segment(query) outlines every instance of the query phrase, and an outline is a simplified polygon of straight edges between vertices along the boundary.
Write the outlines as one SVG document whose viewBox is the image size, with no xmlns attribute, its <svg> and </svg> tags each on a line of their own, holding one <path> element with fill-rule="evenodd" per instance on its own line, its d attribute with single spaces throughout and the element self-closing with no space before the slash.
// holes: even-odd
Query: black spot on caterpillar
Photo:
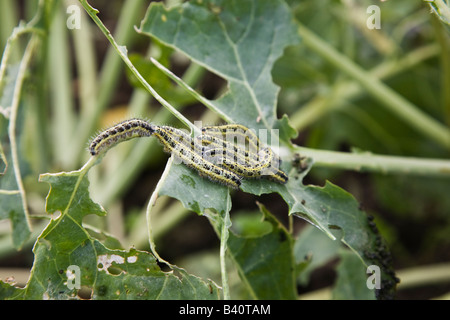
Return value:
<svg viewBox="0 0 450 320">
<path fill-rule="evenodd" d="M 145 137 L 154 136 L 164 145 L 164 151 L 170 153 L 184 164 L 198 172 L 200 176 L 209 178 L 211 180 L 233 188 L 238 188 L 243 178 L 251 179 L 266 178 L 284 184 L 288 179 L 287 175 L 279 169 L 280 159 L 269 147 L 263 147 L 256 135 L 247 128 L 241 125 L 229 125 L 202 128 L 202 134 L 194 138 L 184 131 L 168 126 L 159 126 L 140 119 L 131 119 L 122 122 L 100 133 L 91 143 L 89 149 L 92 156 L 100 155 L 119 143 L 138 137 Z M 233 139 L 227 138 L 228 133 L 236 136 L 244 142 L 244 146 L 235 144 Z M 249 146 L 248 151 L 245 147 L 245 143 Z"/>
<path fill-rule="evenodd" d="M 199 154 L 195 151 L 195 147 L 191 137 L 186 133 L 181 130 L 165 126 L 155 126 L 155 130 L 154 134 L 164 146 L 166 150 L 171 153 L 189 167 L 196 170 L 200 176 L 209 178 L 211 180 L 236 189 L 241 185 L 240 177 L 232 172 L 216 165 L 211 162 L 204 159 L 201 154 Z"/>
<path fill-rule="evenodd" d="M 154 126 L 146 121 L 139 119 L 131 119 L 119 123 L 108 129 L 99 134 L 96 138 L 94 138 L 90 145 L 89 150 L 92 156 L 96 156 L 105 152 L 114 146 L 121 142 L 126 141 L 132 139 L 136 137 L 146 137 L 151 136 L 154 130 Z"/>
</svg>

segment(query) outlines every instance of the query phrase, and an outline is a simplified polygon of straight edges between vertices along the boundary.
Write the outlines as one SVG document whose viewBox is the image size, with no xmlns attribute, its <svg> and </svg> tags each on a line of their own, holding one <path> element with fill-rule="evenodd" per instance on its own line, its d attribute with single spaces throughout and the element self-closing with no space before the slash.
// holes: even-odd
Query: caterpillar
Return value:
<svg viewBox="0 0 450 320">
<path fill-rule="evenodd" d="M 216 155 L 214 154 L 219 154 L 219 160 L 220 166 L 227 169 L 244 178 L 251 179 L 267 178 L 267 179 L 278 182 L 282 184 L 287 183 L 288 179 L 287 175 L 275 165 L 272 164 L 268 156 L 265 156 L 265 160 L 256 166 L 243 165 L 238 162 L 228 159 L 232 159 L 233 155 L 229 155 L 221 150 L 213 149 L 209 149 L 204 155 L 205 159 Z"/>
<path fill-rule="evenodd" d="M 281 161 L 269 147 L 263 147 L 258 138 L 252 131 L 241 125 L 228 125 L 213 127 L 204 127 L 201 134 L 194 138 L 182 130 L 167 126 L 158 126 L 141 119 L 134 118 L 119 123 L 101 133 L 92 140 L 89 149 L 92 156 L 97 156 L 104 153 L 118 143 L 138 137 L 144 137 L 155 136 L 163 146 L 165 152 L 170 153 L 177 159 L 187 166 L 197 171 L 201 177 L 205 177 L 215 182 L 237 189 L 241 184 L 241 179 L 255 179 L 263 177 L 283 184 L 287 182 L 288 178 L 286 174 L 278 168 Z M 228 133 L 236 135 L 243 143 L 236 145 L 233 139 L 229 139 Z M 249 151 L 244 147 L 248 143 Z"/>
<path fill-rule="evenodd" d="M 258 150 L 260 143 L 259 139 L 253 131 L 249 129 L 242 125 L 236 124 L 227 124 L 229 125 L 213 126 L 208 126 L 202 127 L 202 134 L 206 136 L 212 136 L 228 142 L 233 141 L 234 143 L 234 138 L 237 138 L 237 142 L 244 145 L 246 142 L 249 146 L 249 151 L 254 153 Z"/>
<path fill-rule="evenodd" d="M 105 152 L 117 144 L 121 142 L 126 141 L 132 139 L 136 137 L 146 137 L 151 136 L 154 131 L 154 126 L 144 120 L 135 118 L 135 119 L 126 120 L 119 123 L 97 135 L 97 137 L 93 139 L 90 145 L 89 150 L 92 156 L 96 156 Z"/>
<path fill-rule="evenodd" d="M 263 149 L 263 147 L 259 139 L 255 133 L 250 129 L 242 125 L 238 124 L 226 124 L 228 125 L 214 126 L 207 126 L 202 128 L 202 132 L 204 135 L 217 137 L 223 140 L 228 141 L 234 141 L 234 138 L 237 138 L 237 142 L 243 144 L 248 144 L 249 151 L 255 155 L 257 151 Z M 268 153 L 269 158 L 271 161 L 275 161 L 279 164 L 281 164 L 281 159 L 269 148 L 265 147 L 265 153 Z"/>
<path fill-rule="evenodd" d="M 215 158 L 218 162 L 232 171 L 247 178 L 255 178 L 261 176 L 261 171 L 270 167 L 273 160 L 272 154 L 269 148 L 263 148 L 257 154 L 246 151 L 225 141 L 220 140 L 210 136 L 204 135 L 200 136 L 202 142 L 210 143 L 207 148 L 202 147 L 202 153 L 205 158 Z"/>
<path fill-rule="evenodd" d="M 229 124 L 227 125 L 202 127 L 202 141 L 210 144 L 214 146 L 205 152 L 204 156 L 208 157 L 217 155 L 224 167 L 246 178 L 256 178 L 265 177 L 269 179 L 283 184 L 288 181 L 287 175 L 278 168 L 281 164 L 281 159 L 268 147 L 263 147 L 259 139 L 253 131 L 242 125 L 236 124 Z M 249 148 L 249 152 L 243 150 L 236 146 L 229 146 L 229 140 L 233 141 L 236 136 L 239 142 L 245 146 L 246 142 Z"/>
<path fill-rule="evenodd" d="M 138 137 L 148 137 L 154 135 L 163 145 L 166 152 L 171 153 L 178 158 L 182 160 L 184 164 L 193 169 L 197 170 L 202 177 L 207 177 L 213 181 L 217 182 L 236 189 L 241 185 L 240 177 L 233 173 L 204 160 L 201 156 L 193 151 L 191 137 L 181 130 L 166 126 L 157 126 L 140 119 L 131 119 L 122 122 L 104 131 L 92 140 L 89 149 L 92 156 L 97 156 L 104 153 L 112 147 L 121 142 L 129 140 Z"/>
<path fill-rule="evenodd" d="M 195 152 L 194 144 L 189 135 L 178 129 L 164 126 L 155 126 L 155 130 L 154 134 L 164 146 L 166 152 L 168 151 L 178 158 L 181 159 L 184 164 L 198 172 L 200 176 L 209 178 L 211 180 L 236 189 L 241 185 L 241 181 L 240 177 L 232 172 L 218 166 L 209 161 L 205 160 L 202 155 Z"/>
</svg>

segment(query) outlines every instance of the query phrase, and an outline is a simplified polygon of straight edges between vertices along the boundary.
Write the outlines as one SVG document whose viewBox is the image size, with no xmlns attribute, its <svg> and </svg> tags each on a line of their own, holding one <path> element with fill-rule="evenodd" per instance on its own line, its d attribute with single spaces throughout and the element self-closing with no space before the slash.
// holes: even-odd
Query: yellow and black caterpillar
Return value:
<svg viewBox="0 0 450 320">
<path fill-rule="evenodd" d="M 204 127 L 201 134 L 194 138 L 182 130 L 167 126 L 158 126 L 141 119 L 131 119 L 119 123 L 112 127 L 102 132 L 92 140 L 89 149 L 92 156 L 100 155 L 119 143 L 138 137 L 145 137 L 154 136 L 164 145 L 164 151 L 170 153 L 176 158 L 189 167 L 197 171 L 202 177 L 206 177 L 215 182 L 237 189 L 241 184 L 241 179 L 251 179 L 266 178 L 284 184 L 288 179 L 287 175 L 278 168 L 282 160 L 267 146 L 262 146 L 257 136 L 249 129 L 241 125 L 229 125 Z M 234 142 L 235 138 L 242 141 L 240 145 Z"/>
</svg>

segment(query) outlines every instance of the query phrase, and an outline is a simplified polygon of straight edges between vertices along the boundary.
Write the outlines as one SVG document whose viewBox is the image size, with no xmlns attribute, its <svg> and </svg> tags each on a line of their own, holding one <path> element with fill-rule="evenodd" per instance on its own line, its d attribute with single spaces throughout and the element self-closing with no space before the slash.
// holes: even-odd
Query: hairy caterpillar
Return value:
<svg viewBox="0 0 450 320">
<path fill-rule="evenodd" d="M 212 180 L 236 189 L 240 186 L 241 182 L 240 177 L 232 172 L 218 166 L 204 159 L 201 154 L 196 153 L 193 142 L 189 135 L 182 131 L 171 127 L 163 126 L 155 126 L 155 130 L 154 134 L 164 146 L 166 151 L 171 153 L 178 158 L 182 160 L 183 163 L 189 167 L 195 169 L 203 177 L 207 177 Z"/>
<path fill-rule="evenodd" d="M 118 143 L 132 139 L 136 137 L 147 137 L 153 135 L 163 144 L 165 151 L 171 153 L 178 158 L 182 160 L 185 165 L 198 171 L 201 176 L 234 188 L 238 188 L 241 184 L 240 177 L 233 173 L 225 169 L 219 167 L 210 162 L 203 159 L 201 155 L 195 153 L 191 145 L 192 140 L 189 135 L 182 131 L 171 127 L 153 125 L 141 119 L 131 119 L 122 122 L 104 131 L 94 138 L 90 145 L 89 150 L 92 156 L 96 156 L 105 152 Z"/>
<path fill-rule="evenodd" d="M 281 160 L 270 148 L 264 147 L 255 133 L 250 129 L 242 125 L 238 124 L 226 124 L 228 125 L 214 126 L 207 126 L 202 128 L 202 132 L 204 135 L 217 137 L 225 141 L 230 141 L 234 142 L 235 137 L 238 143 L 242 145 L 248 144 L 249 151 L 255 155 L 259 150 L 268 149 L 263 152 L 268 153 L 269 159 L 275 161 L 279 164 L 281 164 Z"/>
<path fill-rule="evenodd" d="M 89 150 L 92 156 L 96 156 L 105 152 L 118 143 L 132 139 L 136 137 L 146 137 L 151 136 L 154 130 L 152 125 L 146 121 L 139 119 L 130 119 L 119 123 L 112 127 L 104 131 L 94 138 L 90 145 Z"/>
<path fill-rule="evenodd" d="M 184 164 L 198 172 L 200 176 L 209 178 L 211 180 L 233 188 L 238 188 L 241 184 L 241 179 L 251 179 L 264 177 L 283 184 L 287 182 L 288 178 L 286 174 L 278 168 L 281 161 L 269 147 L 263 147 L 258 138 L 252 131 L 241 125 L 228 125 L 202 128 L 202 134 L 194 138 L 184 131 L 168 126 L 159 126 L 140 119 L 131 119 L 119 123 L 99 134 L 91 143 L 89 149 L 92 156 L 100 155 L 119 143 L 138 137 L 144 137 L 155 136 L 162 144 L 165 152 L 171 153 L 175 158 L 181 160 Z M 234 136 L 241 140 L 241 145 L 234 143 Z M 248 152 L 244 145 L 248 145 Z M 231 139 L 228 134 L 234 135 Z"/>
<path fill-rule="evenodd" d="M 262 145 L 259 139 L 253 131 L 242 125 L 236 124 L 229 124 L 227 125 L 202 127 L 202 141 L 214 146 L 204 153 L 205 157 L 214 156 L 218 156 L 224 167 L 246 178 L 259 178 L 263 177 L 283 184 L 287 182 L 288 178 L 286 174 L 279 169 L 282 160 L 268 147 Z M 230 145 L 230 140 L 232 144 L 235 138 L 244 146 L 244 150 L 237 146 Z M 249 151 L 247 152 L 245 146 L 247 143 Z"/>
<path fill-rule="evenodd" d="M 202 142 L 207 141 L 209 144 L 207 149 L 203 148 L 202 151 L 203 157 L 207 159 L 213 158 L 221 166 L 245 178 L 259 178 L 264 177 L 285 184 L 288 179 L 285 173 L 278 169 L 279 163 L 277 157 L 274 157 L 273 151 L 267 147 L 262 148 L 257 154 L 250 153 L 235 146 L 230 146 L 227 142 L 205 135 L 200 136 Z"/>
</svg>

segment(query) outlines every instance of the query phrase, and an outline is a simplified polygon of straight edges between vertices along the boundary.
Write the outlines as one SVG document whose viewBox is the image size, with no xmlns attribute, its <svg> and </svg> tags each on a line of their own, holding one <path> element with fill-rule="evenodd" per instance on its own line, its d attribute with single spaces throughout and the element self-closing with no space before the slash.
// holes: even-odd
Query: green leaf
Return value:
<svg viewBox="0 0 450 320">
<path fill-rule="evenodd" d="M 337 280 L 333 289 L 332 292 L 333 299 L 344 300 L 373 300 L 375 297 L 373 290 L 369 289 L 367 285 L 367 275 L 364 269 L 361 268 L 360 262 L 357 256 L 347 250 L 341 250 L 340 255 L 340 261 L 337 267 Z"/>
<path fill-rule="evenodd" d="M 257 233 L 253 232 L 240 235 L 229 233 L 227 243 L 229 252 L 233 258 L 252 297 L 260 299 L 295 299 L 294 274 L 292 248 L 293 242 L 289 234 L 276 219 L 260 204 L 260 208 L 263 213 L 264 219 L 260 221 L 261 226 L 253 228 L 259 230 Z M 228 189 L 222 186 L 208 181 L 195 174 L 193 175 L 190 169 L 182 165 L 172 165 L 164 184 L 160 191 L 160 195 L 168 195 L 181 201 L 185 207 L 200 214 L 206 214 L 211 223 L 220 235 L 223 223 L 228 227 L 232 224 L 226 217 L 231 205 Z M 184 180 L 184 184 L 179 183 Z"/>
<path fill-rule="evenodd" d="M 159 193 L 161 195 L 166 195 L 179 200 L 183 203 L 184 207 L 199 214 L 204 214 L 207 209 L 212 209 L 222 215 L 231 207 L 228 188 L 219 184 L 210 181 L 200 176 L 194 171 L 182 164 L 173 164 L 170 169 L 169 173 Z"/>
<path fill-rule="evenodd" d="M 308 263 L 301 271 L 298 277 L 299 283 L 302 285 L 308 285 L 309 276 L 313 270 L 323 265 L 337 256 L 338 251 L 341 246 L 341 243 L 337 241 L 333 241 L 317 228 L 311 225 L 309 225 L 302 229 L 294 245 L 294 252 L 296 263 L 301 265 L 304 261 Z M 361 267 L 361 263 L 359 260 L 359 267 Z"/>
<path fill-rule="evenodd" d="M 12 243 L 16 249 L 21 249 L 22 246 L 31 234 L 31 228 L 28 219 L 28 215 L 24 207 L 23 194 L 19 190 L 15 176 L 14 168 L 9 165 L 11 162 L 10 153 L 5 158 L 5 171 L 4 175 L 0 176 L 0 220 L 9 219 L 12 227 Z"/>
<path fill-rule="evenodd" d="M 66 215 L 70 216 L 76 223 L 80 224 L 83 217 L 88 214 L 96 214 L 103 217 L 106 213 L 102 207 L 94 202 L 89 196 L 89 181 L 85 175 L 85 172 L 81 171 L 64 172 L 53 174 L 43 174 L 39 177 L 41 182 L 47 182 L 50 186 L 50 190 L 46 200 L 46 211 L 49 213 L 55 213 L 56 211 L 60 211 L 63 217 Z"/>
<path fill-rule="evenodd" d="M 11 224 L 12 228 L 12 240 L 13 244 L 16 249 L 20 249 L 31 233 L 29 222 L 23 206 L 22 196 L 18 191 L 14 191 L 0 190 L 0 220 L 5 219 L 10 219 Z"/>
<path fill-rule="evenodd" d="M 160 73 L 150 61 L 147 57 L 137 53 L 132 53 L 128 55 L 128 57 L 132 63 L 147 82 L 159 92 L 166 91 L 171 88 L 170 85 L 170 81 L 166 78 L 160 77 Z M 139 80 L 135 77 L 131 71 L 127 67 L 126 73 L 128 80 L 133 87 L 138 88 L 145 89 Z M 168 66 L 171 49 L 166 48 L 164 53 L 160 59 L 163 64 Z M 165 47 L 159 46 L 163 49 Z"/>
<path fill-rule="evenodd" d="M 279 140 L 287 143 L 295 134 L 286 117 L 279 120 L 275 115 L 278 88 L 273 84 L 270 72 L 274 62 L 281 54 L 284 47 L 298 43 L 297 29 L 284 2 L 273 0 L 211 1 L 193 1 L 167 9 L 160 3 L 152 3 L 140 27 L 140 32 L 149 35 L 170 46 L 183 52 L 196 62 L 227 80 L 229 89 L 222 97 L 214 101 L 208 101 L 207 105 L 213 105 L 217 112 L 229 121 L 241 123 L 253 129 L 279 129 Z M 391 264 L 390 256 L 375 228 L 350 194 L 329 182 L 324 187 L 308 186 L 303 185 L 302 180 L 307 171 L 297 174 L 286 161 L 282 165 L 282 169 L 289 173 L 289 181 L 285 186 L 265 180 L 244 180 L 241 187 L 243 191 L 257 195 L 275 192 L 279 193 L 289 206 L 289 213 L 305 219 L 317 227 L 332 239 L 338 239 L 351 248 L 361 261 L 361 268 L 373 264 L 379 264 L 383 271 L 384 288 L 378 292 L 380 297 L 390 297 L 395 288 L 396 280 Z M 178 190 L 179 199 L 198 212 L 194 198 L 187 192 L 188 199 L 183 199 L 187 196 Z"/>
<path fill-rule="evenodd" d="M 0 207 L 0 220 L 9 219 L 12 227 L 12 241 L 15 248 L 20 249 L 31 233 L 31 228 L 28 219 L 27 208 L 24 207 L 25 202 L 24 197 L 25 190 L 21 191 L 18 185 L 14 163 L 12 162 L 11 145 L 8 128 L 10 118 L 3 117 L 11 113 L 11 106 L 13 102 L 15 87 L 19 69 L 17 64 L 12 64 L 5 67 L 7 76 L 0 80 L 0 112 L 2 116 L 0 116 Z M 22 134 L 22 127 L 19 134 Z"/>
<path fill-rule="evenodd" d="M 324 187 L 303 184 L 303 179 L 311 167 L 311 162 L 308 170 L 304 170 L 299 173 L 297 168 L 292 168 L 290 164 L 284 163 L 281 168 L 290 173 L 288 183 L 284 185 L 261 180 L 253 181 L 243 181 L 242 190 L 258 195 L 275 192 L 279 193 L 289 206 L 289 214 L 292 214 L 309 222 L 334 240 L 339 240 L 347 246 L 358 256 L 361 263 L 361 269 L 366 268 L 370 265 L 378 265 L 382 271 L 383 284 L 381 290 L 377 291 L 377 295 L 381 298 L 392 298 L 397 283 L 389 250 L 379 234 L 374 222 L 360 208 L 359 204 L 352 195 L 339 187 L 327 181 Z"/>
<path fill-rule="evenodd" d="M 433 12 L 445 23 L 449 26 L 450 26 L 450 2 L 447 0 L 446 1 L 442 0 L 425 0 L 425 2 L 428 2 Z"/>
<path fill-rule="evenodd" d="M 229 91 L 217 100 L 210 102 L 231 121 L 242 124 L 254 129 L 270 129 L 278 126 L 276 115 L 276 102 L 279 89 L 272 81 L 271 72 L 274 63 L 281 55 L 285 47 L 299 42 L 295 24 L 288 6 L 281 0 L 245 0 L 235 1 L 210 0 L 206 1 L 191 1 L 169 9 L 164 7 L 162 3 L 151 3 L 138 31 L 156 38 L 167 45 L 183 52 L 192 59 L 209 70 L 225 78 L 228 82 Z M 279 138 L 287 142 L 291 136 L 283 135 Z"/>
<path fill-rule="evenodd" d="M 293 241 L 290 234 L 287 231 L 278 221 L 263 205 L 259 204 L 260 209 L 263 214 L 264 220 L 259 222 L 265 226 L 269 222 L 272 228 L 270 232 L 258 237 L 253 234 L 249 236 L 236 235 L 232 232 L 229 234 L 228 247 L 230 254 L 236 263 L 240 275 L 246 285 L 251 297 L 255 299 L 296 299 L 295 280 L 295 273 L 293 251 Z"/>
<path fill-rule="evenodd" d="M 336 269 L 337 275 L 335 284 L 332 291 L 334 299 L 353 299 L 366 300 L 375 298 L 375 292 L 368 288 L 366 269 L 362 267 L 360 258 L 352 252 L 343 248 L 340 242 L 333 241 L 318 229 L 312 226 L 309 226 L 301 230 L 298 238 L 295 243 L 294 250 L 297 263 L 308 262 L 307 266 L 301 270 L 299 277 L 300 284 L 307 285 L 310 273 L 315 269 L 322 266 L 331 260 L 337 258 L 341 258 Z"/>
<path fill-rule="evenodd" d="M 361 210 L 359 204 L 351 194 L 327 181 L 324 187 L 312 186 L 304 186 L 301 180 L 306 173 L 304 171 L 296 180 L 293 175 L 284 189 L 280 189 L 279 193 L 289 205 L 290 213 L 307 220 L 333 239 L 338 239 L 351 249 L 359 258 L 362 268 L 372 265 L 378 265 L 382 271 L 382 277 L 383 285 L 377 293 L 377 297 L 389 299 L 393 297 L 397 281 L 392 266 L 392 261 L 389 250 L 380 235 L 371 217 Z"/>
<path fill-rule="evenodd" d="M 232 231 L 237 235 L 241 237 L 251 238 L 254 237 L 260 237 L 272 232 L 273 228 L 272 223 L 263 220 L 260 213 L 235 213 L 233 216 L 233 222 Z"/>
<path fill-rule="evenodd" d="M 280 57 L 285 47 L 299 42 L 295 24 L 289 8 L 283 1 L 277 0 L 214 1 L 213 0 L 188 2 L 166 9 L 162 3 L 152 3 L 149 7 L 138 32 L 154 37 L 160 42 L 183 52 L 192 59 L 209 70 L 228 80 L 229 91 L 218 100 L 208 101 L 207 105 L 213 105 L 216 111 L 230 121 L 242 124 L 254 129 L 278 129 L 279 139 L 287 143 L 297 132 L 289 126 L 287 116 L 279 120 L 276 117 L 276 102 L 279 88 L 272 82 L 271 70 L 276 59 Z M 179 198 L 187 207 L 197 212 L 202 212 L 194 206 L 197 202 L 188 194 L 189 199 L 183 200 L 183 195 Z M 195 180 L 206 185 L 200 189 L 207 189 L 211 184 L 204 180 L 198 180 L 191 171 L 182 181 L 190 182 Z M 217 199 L 220 206 L 225 207 L 220 199 L 211 196 L 213 202 Z M 262 184 L 275 185 L 265 180 Z M 219 207 L 215 211 L 223 211 Z"/>
<path fill-rule="evenodd" d="M 228 188 L 209 181 L 192 172 L 192 170 L 183 165 L 172 164 L 171 161 L 168 175 L 165 177 L 165 181 L 159 192 L 160 195 L 166 195 L 180 200 L 186 208 L 202 215 L 206 215 L 217 233 L 220 237 L 221 245 L 220 253 L 222 272 L 222 283 L 224 299 L 230 299 L 229 295 L 227 275 L 225 268 L 225 254 L 227 247 L 227 242 L 229 234 L 228 230 L 231 225 L 229 214 L 231 207 L 231 200 Z"/>
<path fill-rule="evenodd" d="M 47 211 L 52 213 L 61 212 L 60 216 L 52 220 L 37 240 L 33 250 L 35 258 L 29 281 L 24 289 L 16 289 L 12 296 L 11 288 L 5 284 L 1 286 L 0 296 L 19 299 L 79 299 L 81 290 L 87 291 L 90 298 L 95 299 L 218 299 L 218 288 L 211 282 L 206 282 L 181 270 L 176 275 L 172 272 L 167 273 L 160 270 L 155 258 L 150 253 L 133 249 L 127 250 L 113 250 L 106 247 L 97 240 L 93 239 L 82 224 L 82 219 L 89 214 L 105 215 L 105 211 L 101 206 L 92 201 L 89 195 L 89 182 L 86 176 L 87 168 L 73 172 L 41 175 L 40 180 L 49 183 L 50 189 L 46 204 Z M 73 278 L 78 276 L 79 287 Z"/>
</svg>

